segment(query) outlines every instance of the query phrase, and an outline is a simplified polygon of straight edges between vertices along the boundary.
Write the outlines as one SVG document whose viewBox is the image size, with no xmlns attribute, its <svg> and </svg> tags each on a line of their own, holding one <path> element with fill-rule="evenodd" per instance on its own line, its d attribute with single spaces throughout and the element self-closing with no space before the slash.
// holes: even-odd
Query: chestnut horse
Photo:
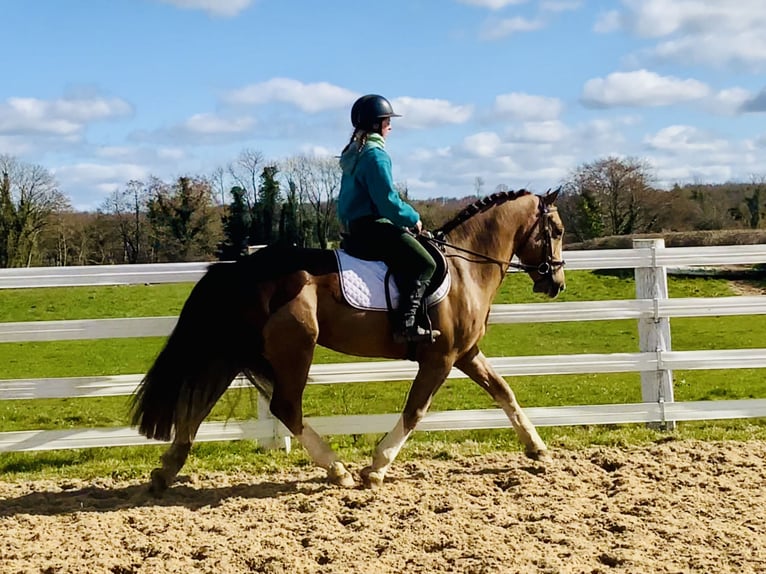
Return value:
<svg viewBox="0 0 766 574">
<path fill-rule="evenodd" d="M 173 441 L 161 458 L 163 465 L 152 472 L 152 490 L 158 494 L 170 485 L 185 462 L 199 426 L 238 373 L 246 373 L 258 390 L 270 400 L 270 410 L 302 444 L 317 465 L 327 470 L 329 481 L 347 488 L 355 481 L 333 450 L 303 418 L 302 397 L 316 344 L 350 355 L 398 359 L 415 358 L 419 367 L 398 423 L 377 445 L 371 464 L 360 473 L 365 486 L 379 487 L 396 456 L 427 410 L 434 395 L 454 365 L 490 394 L 505 412 L 530 458 L 545 458 L 547 448 L 521 408 L 506 381 L 495 372 L 479 348 L 495 294 L 510 265 L 525 270 L 534 282 L 533 290 L 554 297 L 566 286 L 561 256 L 563 227 L 554 204 L 559 191 L 538 195 L 523 191 L 499 192 L 471 204 L 436 232 L 432 240 L 443 248 L 452 282 L 446 297 L 429 309 L 429 319 L 442 334 L 433 342 L 421 343 L 410 349 L 393 341 L 391 325 L 386 311 L 362 311 L 347 304 L 342 294 L 336 257 L 332 250 L 267 247 L 237 262 L 212 264 L 190 293 L 175 328 L 133 397 L 133 423 L 145 437 Z"/>
</svg>

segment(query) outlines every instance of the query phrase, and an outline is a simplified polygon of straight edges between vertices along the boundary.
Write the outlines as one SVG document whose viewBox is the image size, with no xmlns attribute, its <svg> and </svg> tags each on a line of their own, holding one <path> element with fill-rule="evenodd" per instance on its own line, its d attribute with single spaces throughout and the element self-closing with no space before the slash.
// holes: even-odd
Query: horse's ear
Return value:
<svg viewBox="0 0 766 574">
<path fill-rule="evenodd" d="M 550 189 L 542 198 L 545 205 L 552 206 L 555 202 L 561 190 L 561 186 L 551 193 Z"/>
</svg>

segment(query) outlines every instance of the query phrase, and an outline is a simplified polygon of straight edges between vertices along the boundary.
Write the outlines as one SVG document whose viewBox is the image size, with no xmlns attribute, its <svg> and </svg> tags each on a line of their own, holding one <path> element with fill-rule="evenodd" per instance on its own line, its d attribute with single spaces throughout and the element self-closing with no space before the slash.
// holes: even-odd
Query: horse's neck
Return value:
<svg viewBox="0 0 766 574">
<path fill-rule="evenodd" d="M 468 256 L 474 263 L 468 263 L 467 270 L 490 302 L 503 279 L 508 266 L 507 264 L 512 258 L 522 227 L 529 218 L 529 201 L 524 197 L 494 207 L 472 218 L 452 232 L 452 242 L 460 247 L 485 256 L 490 259 L 483 262 L 478 257 Z M 498 262 L 505 262 L 502 266 Z"/>
</svg>

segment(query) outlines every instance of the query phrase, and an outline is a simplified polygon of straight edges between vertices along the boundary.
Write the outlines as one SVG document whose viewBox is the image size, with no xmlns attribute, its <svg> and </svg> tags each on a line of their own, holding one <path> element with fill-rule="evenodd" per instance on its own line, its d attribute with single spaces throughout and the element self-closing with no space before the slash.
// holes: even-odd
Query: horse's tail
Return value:
<svg viewBox="0 0 766 574">
<path fill-rule="evenodd" d="M 132 401 L 132 423 L 145 437 L 168 441 L 181 422 L 202 418 L 206 415 L 237 374 L 246 368 L 269 370 L 262 356 L 262 328 L 267 318 L 268 309 L 263 304 L 258 283 L 273 276 L 275 267 L 270 264 L 276 254 L 268 249 L 251 256 L 246 262 L 213 264 L 195 286 L 183 307 L 175 327 L 155 361 L 144 377 Z"/>
</svg>

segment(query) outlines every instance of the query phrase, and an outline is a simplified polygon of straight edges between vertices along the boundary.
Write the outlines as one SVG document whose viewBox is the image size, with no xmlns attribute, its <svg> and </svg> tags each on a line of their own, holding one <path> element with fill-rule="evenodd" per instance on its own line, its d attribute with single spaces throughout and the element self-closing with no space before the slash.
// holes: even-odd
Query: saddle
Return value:
<svg viewBox="0 0 766 574">
<path fill-rule="evenodd" d="M 355 248 L 350 236 L 344 234 L 340 249 L 335 250 L 339 271 L 341 290 L 347 303 L 353 307 L 364 310 L 391 311 L 398 308 L 399 295 L 398 288 L 390 270 L 384 262 L 365 258 L 362 250 Z M 446 296 L 450 287 L 450 278 L 445 257 L 441 247 L 433 242 L 426 235 L 419 235 L 417 239 L 431 255 L 436 263 L 436 269 L 432 277 L 424 298 L 424 307 L 434 306 Z"/>
</svg>

